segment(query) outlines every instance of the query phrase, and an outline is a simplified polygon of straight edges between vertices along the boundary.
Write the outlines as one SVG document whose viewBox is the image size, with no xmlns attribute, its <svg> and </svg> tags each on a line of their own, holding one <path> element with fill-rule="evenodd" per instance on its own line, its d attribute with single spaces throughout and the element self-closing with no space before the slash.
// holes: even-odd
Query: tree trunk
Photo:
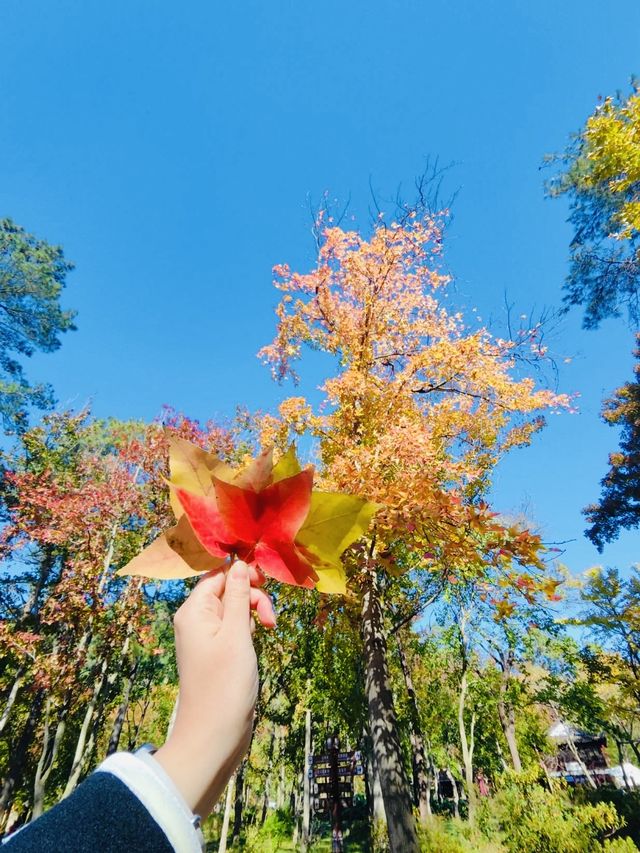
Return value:
<svg viewBox="0 0 640 853">
<path fill-rule="evenodd" d="M 1 716 L 0 717 L 0 732 L 1 734 L 7 724 L 13 707 L 17 698 L 19 690 L 23 682 L 24 675 L 26 668 L 25 664 L 21 664 L 17 671 L 6 701 L 6 703 Z"/>
<path fill-rule="evenodd" d="M 23 606 L 18 622 L 21 626 L 33 613 L 38 611 L 38 602 L 40 595 L 46 584 L 56 564 L 56 556 L 54 546 L 45 544 L 42 548 L 38 577 L 30 591 L 29 596 Z"/>
<path fill-rule="evenodd" d="M 597 785 L 592 775 L 584 763 L 575 744 L 573 737 L 569 733 L 567 740 L 568 745 L 574 757 L 581 768 L 589 785 L 593 790 L 597 789 Z"/>
<path fill-rule="evenodd" d="M 279 780 L 276 799 L 277 806 L 278 810 L 283 808 L 285 804 L 286 790 L 286 781 L 284 760 L 280 760 Z"/>
<path fill-rule="evenodd" d="M 52 545 L 45 545 L 41 553 L 38 577 L 34 583 L 14 625 L 17 630 L 29 624 L 30 630 L 37 630 L 40 623 L 37 606 L 40 595 L 55 566 L 56 558 Z M 27 663 L 23 661 L 18 668 L 4 708 L 0 720 L 0 734 L 4 729 L 8 722 L 20 688 L 22 686 L 27 668 Z"/>
<path fill-rule="evenodd" d="M 218 850 L 218 853 L 225 853 L 227 848 L 227 839 L 229 828 L 232 801 L 233 797 L 234 777 L 229 780 L 227 787 L 221 833 Z"/>
<path fill-rule="evenodd" d="M 622 746 L 620 740 L 616 740 L 616 744 L 621 771 L 625 785 L 626 789 L 630 791 L 631 787 L 624 765 L 624 756 Z"/>
<path fill-rule="evenodd" d="M 47 698 L 45 709 L 45 717 L 42 748 L 34 779 L 32 819 L 36 819 L 43 813 L 46 784 L 55 764 L 60 745 L 66 726 L 66 717 L 68 710 L 68 699 L 62 709 L 57 723 L 53 739 L 51 739 L 50 724 L 51 698 Z"/>
<path fill-rule="evenodd" d="M 86 708 L 84 717 L 78 737 L 74 754 L 70 773 L 64 790 L 61 796 L 63 800 L 72 793 L 79 781 L 86 752 L 87 740 L 96 707 L 106 679 L 107 665 L 106 657 L 102 663 L 98 677 L 95 683 L 91 698 Z"/>
<path fill-rule="evenodd" d="M 503 708 L 499 702 L 498 710 L 503 731 L 509 749 L 510 755 L 514 770 L 519 774 L 522 770 L 522 766 L 517 743 L 515 731 L 515 716 L 512 708 Z"/>
<path fill-rule="evenodd" d="M 310 777 L 311 763 L 311 710 L 307 709 L 305 715 L 305 749 L 304 764 L 303 787 L 303 813 L 302 828 L 301 849 L 304 853 L 308 848 L 310 840 L 310 789 L 311 781 Z"/>
<path fill-rule="evenodd" d="M 475 718 L 475 712 L 472 713 L 469 735 L 468 736 L 465 720 L 465 707 L 468 690 L 468 673 L 469 665 L 467 643 L 466 627 L 469 614 L 467 610 L 461 610 L 458 617 L 457 624 L 460 644 L 461 666 L 460 685 L 458 699 L 458 725 L 463 763 L 463 769 L 468 801 L 468 818 L 470 822 L 475 819 L 476 797 L 473 775 L 473 765 Z"/>
<path fill-rule="evenodd" d="M 638 746 L 638 742 L 630 739 L 629 744 L 633 751 L 636 758 L 636 760 L 640 765 L 640 749 Z"/>
<path fill-rule="evenodd" d="M 473 759 L 474 743 L 475 713 L 472 716 L 470 736 L 468 737 L 464 718 L 465 704 L 468 687 L 467 671 L 465 666 L 462 673 L 458 702 L 458 724 L 465 779 L 468 801 L 468 820 L 473 821 L 475 814 L 476 799 L 473 775 Z"/>
<path fill-rule="evenodd" d="M 371 783 L 372 805 L 372 815 L 374 824 L 387 826 L 387 821 L 379 771 L 376 763 L 375 756 L 372 751 L 370 764 L 371 768 Z"/>
<path fill-rule="evenodd" d="M 513 654 L 510 649 L 506 654 L 502 652 L 500 663 L 501 677 L 497 709 L 500 722 L 509 750 L 514 770 L 519 773 L 522 769 L 522 765 L 516 738 L 515 725 L 515 711 L 511 703 L 507 701 L 507 692 L 513 664 Z"/>
<path fill-rule="evenodd" d="M 127 712 L 129 705 L 131 689 L 135 678 L 138 662 L 137 660 L 131 673 L 126 679 L 124 684 L 122 697 L 117 711 L 107 747 L 106 754 L 108 756 L 116 752 L 118 748 L 121 735 Z"/>
<path fill-rule="evenodd" d="M 369 725 L 372 736 L 374 755 L 380 777 L 388 830 L 391 853 L 418 853 L 419 847 L 411 800 L 410 788 L 406 776 L 400 742 L 386 657 L 387 645 L 375 573 L 369 571 L 366 578 L 362 609 L 362 619 Z"/>
<path fill-rule="evenodd" d="M 242 821 L 244 801 L 244 778 L 248 761 L 248 757 L 246 755 L 238 768 L 235 777 L 234 820 L 232 830 L 231 843 L 233 844 L 240 834 L 242 827 Z"/>
<path fill-rule="evenodd" d="M 303 778 L 305 773 L 301 773 L 298 780 L 294 780 L 291 796 L 292 806 L 292 810 L 294 817 L 294 822 L 292 836 L 292 843 L 294 850 L 299 848 L 299 839 L 301 838 L 302 816 L 303 809 L 300 807 L 303 799 L 300 793 L 303 789 L 304 785 Z"/>
<path fill-rule="evenodd" d="M 39 689 L 33 698 L 28 716 L 19 739 L 10 751 L 9 764 L 0 794 L 0 827 L 4 826 L 14 792 L 22 782 L 26 766 L 29 747 L 41 716 L 42 708 L 45 698 L 44 689 Z"/>
<path fill-rule="evenodd" d="M 420 821 L 423 825 L 431 819 L 430 779 L 416 694 L 411 675 L 407 662 L 405 652 L 398 632 L 396 640 L 401 667 L 409 700 L 410 739 L 412 748 L 412 759 L 413 783 L 415 804 L 418 808 Z"/>
<path fill-rule="evenodd" d="M 459 805 L 459 794 L 457 786 L 457 782 L 453 776 L 448 768 L 446 768 L 445 772 L 452 786 L 452 794 L 454 806 L 454 818 L 460 818 Z"/>
<path fill-rule="evenodd" d="M 272 778 L 273 760 L 274 751 L 276 736 L 275 725 L 271 732 L 267 756 L 267 767 L 268 769 L 265 781 L 263 796 L 263 801 L 261 817 L 261 825 L 263 825 L 266 819 L 270 798 Z"/>
</svg>

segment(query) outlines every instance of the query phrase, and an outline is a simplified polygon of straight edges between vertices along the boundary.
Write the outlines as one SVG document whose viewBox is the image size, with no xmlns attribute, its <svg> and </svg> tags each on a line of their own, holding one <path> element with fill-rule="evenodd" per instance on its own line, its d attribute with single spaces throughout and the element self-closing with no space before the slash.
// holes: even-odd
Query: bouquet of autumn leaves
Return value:
<svg viewBox="0 0 640 853">
<path fill-rule="evenodd" d="M 353 495 L 313 490 L 314 468 L 302 469 L 292 446 L 274 465 L 272 448 L 262 452 L 245 467 L 235 468 L 184 439 L 171 438 L 169 446 L 170 500 L 177 523 L 160 536 L 118 573 L 161 579 L 179 579 L 218 569 L 237 558 L 257 567 L 267 576 L 281 582 L 318 590 L 324 593 L 346 593 L 346 575 L 341 560 L 342 552 L 366 532 L 378 505 Z"/>
</svg>

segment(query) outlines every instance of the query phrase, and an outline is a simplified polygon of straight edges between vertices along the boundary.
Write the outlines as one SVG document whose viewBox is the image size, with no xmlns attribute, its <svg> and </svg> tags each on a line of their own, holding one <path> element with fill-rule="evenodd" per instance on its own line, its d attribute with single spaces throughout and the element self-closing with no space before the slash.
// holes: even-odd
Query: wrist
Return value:
<svg viewBox="0 0 640 853">
<path fill-rule="evenodd" d="M 154 754 L 154 758 L 162 767 L 172 780 L 190 809 L 204 819 L 210 813 L 223 792 L 244 753 L 236 754 L 225 753 L 220 747 L 226 742 L 222 738 L 198 737 L 181 732 L 176 726 L 164 745 Z"/>
</svg>

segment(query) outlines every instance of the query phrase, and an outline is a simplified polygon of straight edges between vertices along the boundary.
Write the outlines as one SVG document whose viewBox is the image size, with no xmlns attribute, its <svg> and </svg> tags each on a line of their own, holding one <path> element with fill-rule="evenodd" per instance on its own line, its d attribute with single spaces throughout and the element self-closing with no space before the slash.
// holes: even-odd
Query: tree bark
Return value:
<svg viewBox="0 0 640 853">
<path fill-rule="evenodd" d="M 225 800 L 225 803 L 221 833 L 218 850 L 218 853 L 226 853 L 227 845 L 227 839 L 229 828 L 232 801 L 233 797 L 234 779 L 236 777 L 232 777 L 228 782 Z"/>
<path fill-rule="evenodd" d="M 387 820 L 380 778 L 380 774 L 376 763 L 375 756 L 372 751 L 370 764 L 371 768 L 371 783 L 372 805 L 372 816 L 375 824 L 386 826 Z"/>
<path fill-rule="evenodd" d="M 453 775 L 447 767 L 445 772 L 452 786 L 452 794 L 454 806 L 454 818 L 460 818 L 459 805 L 459 794 L 456 781 Z"/>
<path fill-rule="evenodd" d="M 244 802 L 244 778 L 248 761 L 248 757 L 246 755 L 238 768 L 235 777 L 234 819 L 233 823 L 231 841 L 232 845 L 239 836 L 242 828 L 242 822 Z"/>
<path fill-rule="evenodd" d="M 303 798 L 300 793 L 303 789 L 303 779 L 304 773 L 300 773 L 298 779 L 294 781 L 291 794 L 292 811 L 294 818 L 294 822 L 292 836 L 292 844 L 294 849 L 298 849 L 298 843 L 301 836 L 302 818 L 302 812 L 301 805 Z"/>
<path fill-rule="evenodd" d="M 28 750 L 41 716 L 43 704 L 45 700 L 45 691 L 41 689 L 35 693 L 32 701 L 29 714 L 23 728 L 22 733 L 10 752 L 9 764 L 0 793 L 0 827 L 4 826 L 14 792 L 22 782 L 27 761 Z"/>
<path fill-rule="evenodd" d="M 45 706 L 45 717 L 42 747 L 34 779 L 33 796 L 32 819 L 36 819 L 43 813 L 46 784 L 55 764 L 60 745 L 66 726 L 66 717 L 68 709 L 68 701 L 63 708 L 58 719 L 53 739 L 51 738 L 50 725 L 51 700 L 48 696 Z"/>
<path fill-rule="evenodd" d="M 577 748 L 574 740 L 570 733 L 568 733 L 567 743 L 573 755 L 580 767 L 590 787 L 595 790 L 597 789 L 597 785 L 592 775 L 582 759 Z"/>
<path fill-rule="evenodd" d="M 387 663 L 387 645 L 375 572 L 367 571 L 362 608 L 362 619 L 369 725 L 372 736 L 374 754 L 380 778 L 386 816 L 391 853 L 419 853 L 419 845 L 412 807 L 410 790 L 404 766 Z"/>
<path fill-rule="evenodd" d="M 475 816 L 476 799 L 473 772 L 474 731 L 475 727 L 475 714 L 472 715 L 470 734 L 468 738 L 464 716 L 466 696 L 468 691 L 468 678 L 466 668 L 462 671 L 458 703 L 458 721 L 459 733 L 468 801 L 468 817 L 471 822 Z"/>
<path fill-rule="evenodd" d="M 266 819 L 270 799 L 272 776 L 273 759 L 276 736 L 275 725 L 271 732 L 267 756 L 267 767 L 268 769 L 265 781 L 263 796 L 263 802 L 260 825 L 263 825 Z"/>
<path fill-rule="evenodd" d="M 513 664 L 513 655 L 510 649 L 506 654 L 501 654 L 500 664 L 501 676 L 497 709 L 500 722 L 509 750 L 514 770 L 519 773 L 522 769 L 522 765 L 516 738 L 515 723 L 515 711 L 512 704 L 507 699 L 507 692 Z"/>
<path fill-rule="evenodd" d="M 627 790 L 631 790 L 631 786 L 624 766 L 624 756 L 622 746 L 620 740 L 616 740 L 616 744 L 620 766 L 623 779 Z"/>
<path fill-rule="evenodd" d="M 122 697 L 117 711 L 107 747 L 106 754 L 108 756 L 116 752 L 118 747 L 129 704 L 131 691 L 138 665 L 137 660 L 130 674 L 125 680 Z"/>
<path fill-rule="evenodd" d="M 399 657 L 409 701 L 410 738 L 412 749 L 412 760 L 414 800 L 419 812 L 420 821 L 424 826 L 432 817 L 431 806 L 429 769 L 425 749 L 416 694 L 402 643 L 398 632 L 396 639 Z"/>
<path fill-rule="evenodd" d="M 19 690 L 23 682 L 24 675 L 26 668 L 25 664 L 21 664 L 16 673 L 11 687 L 1 716 L 0 717 L 0 734 L 4 730 L 10 717 L 11 712 L 17 698 Z"/>
<path fill-rule="evenodd" d="M 461 665 L 460 685 L 458 699 L 458 725 L 463 763 L 463 768 L 468 801 L 468 821 L 473 821 L 475 817 L 476 797 L 473 775 L 473 762 L 475 723 L 475 711 L 472 715 L 469 734 L 468 736 L 465 720 L 465 707 L 468 690 L 468 675 L 469 665 L 467 645 L 466 624 L 468 617 L 468 612 L 462 610 L 458 618 L 458 627 L 460 643 Z"/>
<path fill-rule="evenodd" d="M 305 713 L 305 750 L 304 763 L 303 786 L 303 813 L 302 826 L 301 849 L 304 853 L 308 848 L 310 840 L 310 813 L 311 809 L 310 798 L 310 791 L 311 779 L 309 778 L 311 767 L 310 754 L 311 756 L 311 710 L 307 709 Z"/>
<path fill-rule="evenodd" d="M 87 706 L 77 741 L 70 772 L 61 799 L 68 797 L 73 791 L 77 785 L 81 775 L 83 763 L 86 756 L 85 750 L 94 713 L 101 693 L 106 680 L 107 664 L 106 657 L 102 663 L 97 680 L 96 680 L 91 698 Z"/>
</svg>

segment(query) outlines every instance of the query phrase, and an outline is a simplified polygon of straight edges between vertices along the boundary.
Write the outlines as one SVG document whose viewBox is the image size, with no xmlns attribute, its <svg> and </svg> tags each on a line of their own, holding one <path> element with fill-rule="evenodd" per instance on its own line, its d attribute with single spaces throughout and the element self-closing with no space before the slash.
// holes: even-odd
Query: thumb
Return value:
<svg viewBox="0 0 640 853">
<path fill-rule="evenodd" d="M 231 567 L 227 576 L 223 602 L 224 608 L 224 614 L 223 623 L 233 629 L 250 628 L 250 578 L 248 565 L 241 561 L 236 561 Z"/>
</svg>

